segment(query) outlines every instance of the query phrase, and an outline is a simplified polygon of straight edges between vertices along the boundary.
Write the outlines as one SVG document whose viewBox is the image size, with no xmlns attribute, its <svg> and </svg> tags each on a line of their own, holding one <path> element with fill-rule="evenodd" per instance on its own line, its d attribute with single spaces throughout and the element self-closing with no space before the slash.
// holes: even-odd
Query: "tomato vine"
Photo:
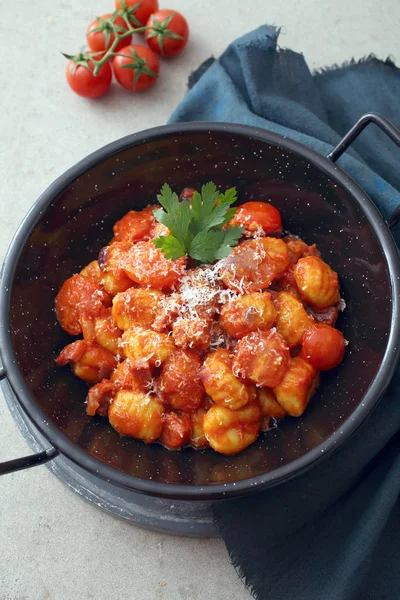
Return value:
<svg viewBox="0 0 400 600">
<path fill-rule="evenodd" d="M 108 45 L 111 38 L 114 38 L 109 47 L 104 52 L 82 52 L 74 56 L 62 53 L 67 58 L 73 60 L 78 65 L 83 66 L 89 69 L 89 61 L 93 66 L 92 72 L 94 76 L 97 76 L 103 65 L 107 63 L 113 56 L 118 56 L 117 47 L 121 47 L 120 42 L 126 38 L 130 40 L 133 33 L 147 32 L 150 37 L 157 36 L 161 45 L 160 36 L 182 38 L 168 29 L 168 24 L 174 13 L 170 17 L 168 22 L 162 23 L 162 32 L 158 23 L 152 25 L 137 26 L 141 24 L 135 16 L 135 13 L 142 3 L 140 2 L 129 8 L 124 0 L 120 0 L 122 8 L 114 11 L 107 20 L 98 17 L 98 25 L 88 32 L 93 33 L 100 31 L 104 33 L 106 46 Z M 117 17 L 123 18 L 126 28 L 116 22 Z"/>
</svg>

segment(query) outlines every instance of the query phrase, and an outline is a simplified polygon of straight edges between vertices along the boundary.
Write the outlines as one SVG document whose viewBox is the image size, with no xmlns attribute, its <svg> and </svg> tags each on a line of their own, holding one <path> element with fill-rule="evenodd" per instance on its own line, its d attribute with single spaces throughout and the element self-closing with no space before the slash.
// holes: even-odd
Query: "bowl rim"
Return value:
<svg viewBox="0 0 400 600">
<path fill-rule="evenodd" d="M 397 341 L 400 337 L 399 305 L 400 301 L 400 260 L 397 247 L 390 231 L 379 211 L 367 194 L 342 169 L 318 152 L 296 141 L 265 129 L 239 124 L 201 121 L 160 126 L 128 135 L 104 146 L 80 160 L 49 185 L 30 209 L 19 226 L 9 246 L 0 276 L 0 358 L 9 384 L 24 412 L 45 438 L 63 455 L 87 471 L 119 486 L 149 495 L 186 500 L 214 500 L 240 496 L 280 484 L 298 476 L 327 457 L 353 435 L 372 411 L 389 384 L 398 361 L 400 348 Z M 31 393 L 18 366 L 13 346 L 10 325 L 11 292 L 17 264 L 29 235 L 53 200 L 75 180 L 97 164 L 124 150 L 160 139 L 177 136 L 189 132 L 222 133 L 248 137 L 291 152 L 315 165 L 335 182 L 345 189 L 362 211 L 375 233 L 385 256 L 391 282 L 392 308 L 390 333 L 382 362 L 362 401 L 337 430 L 322 443 L 295 460 L 270 472 L 233 482 L 198 485 L 179 483 L 166 483 L 137 477 L 121 471 L 99 460 L 75 444 L 56 425 L 50 421 Z"/>
</svg>

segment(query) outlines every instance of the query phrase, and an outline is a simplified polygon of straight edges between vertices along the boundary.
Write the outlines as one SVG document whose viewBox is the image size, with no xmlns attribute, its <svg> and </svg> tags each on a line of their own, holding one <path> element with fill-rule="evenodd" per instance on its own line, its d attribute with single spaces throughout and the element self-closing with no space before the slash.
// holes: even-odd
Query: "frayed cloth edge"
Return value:
<svg viewBox="0 0 400 600">
<path fill-rule="evenodd" d="M 367 64 L 373 63 L 378 64 L 392 68 L 398 71 L 399 67 L 396 66 L 394 57 L 390 55 L 385 59 L 379 59 L 375 54 L 371 53 L 365 56 L 360 59 L 353 58 L 344 62 L 340 64 L 335 63 L 332 65 L 313 70 L 312 75 L 316 77 L 322 77 L 326 75 L 331 75 L 336 72 L 357 66 Z"/>
</svg>

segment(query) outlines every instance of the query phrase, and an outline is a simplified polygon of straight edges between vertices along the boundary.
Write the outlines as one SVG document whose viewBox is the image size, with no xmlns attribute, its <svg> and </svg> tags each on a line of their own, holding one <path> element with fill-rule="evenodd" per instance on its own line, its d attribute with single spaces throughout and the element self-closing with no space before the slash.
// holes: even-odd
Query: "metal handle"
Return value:
<svg viewBox="0 0 400 600">
<path fill-rule="evenodd" d="M 15 459 L 0 463 L 0 476 L 5 474 L 12 473 L 17 471 L 26 469 L 40 465 L 54 459 L 59 453 L 55 448 L 52 447 L 48 449 L 39 453 Z"/>
<path fill-rule="evenodd" d="M 53 447 L 52 447 L 42 452 L 15 459 L 0 463 L 0 476 L 6 474 L 26 469 L 43 464 L 55 458 L 60 452 Z M 6 375 L 4 367 L 0 366 L 0 380 L 5 379 Z"/>
<path fill-rule="evenodd" d="M 326 157 L 333 162 L 336 162 L 340 157 L 357 138 L 364 129 L 371 123 L 373 123 L 379 127 L 394 143 L 400 147 L 400 130 L 396 127 L 387 119 L 378 113 L 371 112 L 362 116 L 337 145 Z M 400 221 L 400 204 L 393 212 L 387 220 L 387 225 L 391 228 Z"/>
</svg>

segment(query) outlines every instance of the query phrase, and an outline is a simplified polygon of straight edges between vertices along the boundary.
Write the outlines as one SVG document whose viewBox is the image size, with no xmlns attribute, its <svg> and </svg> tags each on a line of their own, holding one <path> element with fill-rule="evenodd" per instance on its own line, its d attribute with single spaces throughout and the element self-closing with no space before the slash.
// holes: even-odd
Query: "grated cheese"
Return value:
<svg viewBox="0 0 400 600">
<path fill-rule="evenodd" d="M 220 307 L 227 302 L 238 298 L 238 293 L 232 290 L 224 288 L 219 273 L 222 261 L 218 261 L 215 265 L 208 265 L 187 271 L 180 279 L 176 288 L 175 294 L 168 297 L 162 302 L 164 310 L 168 313 L 175 312 L 177 316 L 174 322 L 178 322 L 184 319 L 196 319 L 204 317 L 204 312 L 207 312 L 211 316 L 213 312 L 219 313 Z"/>
<path fill-rule="evenodd" d="M 145 394 L 148 399 L 153 395 L 157 395 L 157 382 L 155 378 L 152 378 L 149 382 L 144 385 L 145 389 L 147 390 Z"/>
</svg>

